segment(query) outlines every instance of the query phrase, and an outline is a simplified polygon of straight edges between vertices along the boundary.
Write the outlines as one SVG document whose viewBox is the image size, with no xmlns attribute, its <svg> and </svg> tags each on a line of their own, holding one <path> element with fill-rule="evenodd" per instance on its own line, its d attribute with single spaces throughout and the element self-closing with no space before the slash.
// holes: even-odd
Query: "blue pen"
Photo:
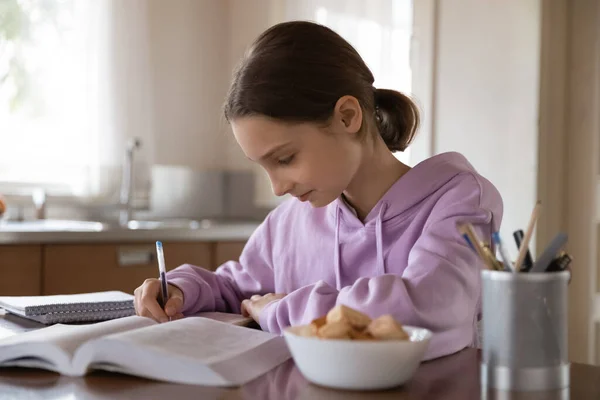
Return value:
<svg viewBox="0 0 600 400">
<path fill-rule="evenodd" d="M 163 246 L 161 242 L 157 240 L 156 244 L 157 256 L 160 276 L 161 286 L 161 307 L 164 307 L 166 305 L 168 298 L 168 284 L 166 276 L 166 272 L 165 261 L 164 257 Z"/>
<path fill-rule="evenodd" d="M 477 252 L 476 248 L 474 246 L 471 242 L 467 234 L 465 233 L 461 234 L 468 245 L 473 251 Z"/>
<path fill-rule="evenodd" d="M 464 225 L 460 225 L 458 228 L 461 233 L 463 238 L 471 249 L 480 257 L 487 267 L 493 270 L 501 270 L 502 266 L 500 264 L 493 255 L 490 250 L 489 246 L 485 245 L 481 243 L 477 242 L 477 237 L 473 230 L 472 224 L 466 224 Z M 473 240 L 470 239 L 472 235 Z"/>
<path fill-rule="evenodd" d="M 511 262 L 505 247 L 504 247 L 503 243 L 500 238 L 499 232 L 495 232 L 492 234 L 492 238 L 498 249 L 504 265 L 504 269 L 507 271 L 515 272 L 514 268 Z"/>
</svg>

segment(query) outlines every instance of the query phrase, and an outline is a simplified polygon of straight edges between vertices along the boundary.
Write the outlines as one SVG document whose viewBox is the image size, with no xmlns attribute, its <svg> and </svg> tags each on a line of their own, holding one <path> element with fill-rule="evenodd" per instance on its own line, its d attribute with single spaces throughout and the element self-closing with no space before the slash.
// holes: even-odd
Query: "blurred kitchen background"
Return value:
<svg viewBox="0 0 600 400">
<path fill-rule="evenodd" d="M 600 2 L 595 0 L 61 0 L 0 0 L 0 191 L 8 206 L 0 226 L 0 234 L 28 221 L 95 221 L 128 229 L 151 228 L 150 223 L 194 230 L 204 221 L 258 222 L 282 200 L 273 196 L 267 177 L 247 160 L 238 147 L 221 112 L 232 69 L 254 37 L 276 22 L 298 19 L 314 20 L 333 28 L 356 47 L 376 76 L 375 86 L 391 88 L 411 94 L 422 109 L 422 126 L 413 146 L 396 156 L 412 165 L 443 151 L 461 151 L 502 193 L 505 205 L 502 233 L 508 238 L 515 229 L 525 228 L 536 199 L 542 200 L 543 209 L 532 248 L 539 253 L 559 229 L 569 234 L 569 252 L 575 257 L 570 302 L 570 350 L 572 360 L 600 363 L 600 287 L 598 235 L 600 208 Z M 3 244 L 20 245 L 12 235 Z"/>
</svg>

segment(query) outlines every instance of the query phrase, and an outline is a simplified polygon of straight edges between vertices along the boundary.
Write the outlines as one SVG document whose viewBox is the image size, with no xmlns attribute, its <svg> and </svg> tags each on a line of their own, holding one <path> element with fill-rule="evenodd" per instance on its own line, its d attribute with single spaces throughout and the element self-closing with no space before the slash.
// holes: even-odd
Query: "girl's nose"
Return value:
<svg viewBox="0 0 600 400">
<path fill-rule="evenodd" d="M 279 197 L 289 193 L 293 187 L 293 184 L 284 180 L 280 179 L 277 179 L 271 176 L 270 178 L 271 180 L 272 189 L 274 194 Z"/>
</svg>

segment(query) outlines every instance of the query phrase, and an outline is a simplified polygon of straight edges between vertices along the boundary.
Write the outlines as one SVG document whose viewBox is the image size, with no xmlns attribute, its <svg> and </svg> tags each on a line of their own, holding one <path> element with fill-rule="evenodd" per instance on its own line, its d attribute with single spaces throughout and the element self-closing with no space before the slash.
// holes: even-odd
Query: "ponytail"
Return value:
<svg viewBox="0 0 600 400">
<path fill-rule="evenodd" d="M 375 95 L 376 121 L 379 132 L 388 148 L 392 151 L 404 151 L 413 139 L 417 130 L 419 123 L 419 112 L 415 103 L 407 96 L 397 91 L 386 89 L 375 89 Z"/>
</svg>

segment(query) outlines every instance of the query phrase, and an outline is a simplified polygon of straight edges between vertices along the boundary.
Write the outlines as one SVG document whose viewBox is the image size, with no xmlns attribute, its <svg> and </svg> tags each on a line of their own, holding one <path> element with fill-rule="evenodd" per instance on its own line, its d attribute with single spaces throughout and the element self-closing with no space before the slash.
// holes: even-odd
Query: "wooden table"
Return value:
<svg viewBox="0 0 600 400">
<path fill-rule="evenodd" d="M 312 400 L 363 399 L 460 400 L 483 399 L 500 399 L 553 400 L 564 399 L 577 400 L 600 399 L 600 367 L 573 363 L 571 370 L 571 387 L 563 391 L 518 393 L 489 390 L 481 391 L 479 375 L 480 353 L 475 349 L 466 349 L 456 354 L 421 364 L 414 378 L 403 387 L 381 392 L 351 392 L 324 388 L 308 383 L 291 360 L 240 388 L 230 389 L 170 384 L 106 372 L 95 372 L 84 378 L 70 378 L 46 371 L 11 368 L 0 369 L 0 399 L 104 399 L 159 399 L 163 400 L 194 399 L 238 399 L 285 400 L 308 399 Z M 0 315 L 0 338 L 2 329 L 11 329 L 15 324 Z M 34 323 L 22 328 L 35 329 Z"/>
</svg>

